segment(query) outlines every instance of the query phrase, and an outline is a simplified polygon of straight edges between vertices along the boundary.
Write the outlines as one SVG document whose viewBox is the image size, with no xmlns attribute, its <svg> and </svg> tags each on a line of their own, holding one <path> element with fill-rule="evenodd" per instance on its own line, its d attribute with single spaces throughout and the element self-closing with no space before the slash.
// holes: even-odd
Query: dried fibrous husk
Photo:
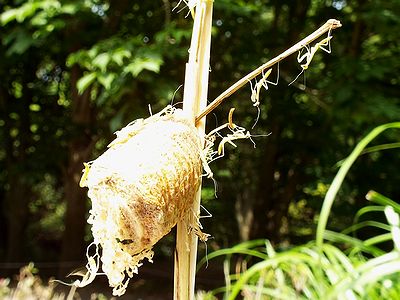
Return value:
<svg viewBox="0 0 400 300">
<path fill-rule="evenodd" d="M 95 244 L 101 246 L 101 255 L 102 269 L 107 276 L 114 295 L 120 295 L 124 293 L 130 278 L 136 273 L 141 261 L 146 257 L 150 262 L 153 255 L 152 246 L 172 229 L 178 221 L 186 218 L 191 207 L 200 183 L 203 161 L 203 147 L 195 126 L 186 118 L 181 110 L 168 107 L 163 111 L 146 119 L 137 120 L 118 132 L 117 137 L 109 146 L 108 150 L 88 165 L 80 185 L 89 187 L 88 194 L 93 204 L 88 221 L 91 225 Z M 195 232 L 201 232 L 196 224 L 187 224 L 194 227 Z"/>
</svg>

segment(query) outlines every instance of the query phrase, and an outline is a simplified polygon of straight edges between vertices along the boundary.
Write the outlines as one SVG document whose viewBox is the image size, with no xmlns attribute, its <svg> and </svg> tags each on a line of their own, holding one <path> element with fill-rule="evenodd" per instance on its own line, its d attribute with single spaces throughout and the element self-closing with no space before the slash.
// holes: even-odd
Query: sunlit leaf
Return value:
<svg viewBox="0 0 400 300">
<path fill-rule="evenodd" d="M 78 80 L 77 84 L 78 92 L 81 94 L 93 83 L 96 78 L 97 75 L 96 72 L 92 72 L 85 75 L 81 78 Z"/>
<path fill-rule="evenodd" d="M 0 20 L 2 25 L 5 25 L 10 22 L 16 19 L 17 13 L 18 11 L 15 9 L 11 9 L 6 11 L 0 15 Z"/>
<path fill-rule="evenodd" d="M 106 53 L 102 53 L 98 55 L 97 55 L 95 59 L 93 61 L 93 65 L 94 65 L 99 68 L 102 72 L 106 72 L 107 66 L 110 60 L 111 59 L 110 54 Z"/>
<path fill-rule="evenodd" d="M 66 4 L 62 6 L 61 11 L 66 14 L 71 14 L 71 15 L 77 12 L 79 7 L 79 6 L 75 4 Z"/>
<path fill-rule="evenodd" d="M 18 13 L 16 17 L 16 20 L 21 23 L 22 22 L 28 17 L 32 16 L 40 6 L 40 2 L 30 2 L 26 3 L 18 9 Z"/>
<path fill-rule="evenodd" d="M 137 77 L 143 70 L 147 70 L 158 73 L 160 69 L 161 63 L 162 65 L 162 60 L 157 58 L 153 59 L 145 58 L 139 57 L 141 58 L 137 58 L 131 63 L 125 67 L 124 71 L 133 75 L 131 76 Z"/>
<path fill-rule="evenodd" d="M 124 58 L 128 58 L 132 55 L 131 54 L 129 51 L 122 48 L 120 49 L 119 49 L 113 53 L 112 58 L 115 63 L 117 63 L 117 65 L 122 66 Z"/>
<path fill-rule="evenodd" d="M 108 74 L 103 74 L 98 76 L 97 78 L 100 84 L 103 85 L 106 90 L 109 90 L 111 87 L 112 83 L 116 77 L 116 74 L 112 73 L 106 73 Z"/>
</svg>

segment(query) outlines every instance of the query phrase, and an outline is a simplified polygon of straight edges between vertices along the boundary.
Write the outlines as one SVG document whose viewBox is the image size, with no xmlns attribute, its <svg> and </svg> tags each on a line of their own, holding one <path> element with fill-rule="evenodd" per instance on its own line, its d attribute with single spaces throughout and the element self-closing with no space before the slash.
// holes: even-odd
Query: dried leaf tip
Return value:
<svg viewBox="0 0 400 300">
<path fill-rule="evenodd" d="M 342 25 L 340 21 L 335 19 L 330 19 L 325 23 L 329 25 L 330 28 L 331 26 L 331 29 L 335 29 L 341 27 L 342 27 Z"/>
</svg>

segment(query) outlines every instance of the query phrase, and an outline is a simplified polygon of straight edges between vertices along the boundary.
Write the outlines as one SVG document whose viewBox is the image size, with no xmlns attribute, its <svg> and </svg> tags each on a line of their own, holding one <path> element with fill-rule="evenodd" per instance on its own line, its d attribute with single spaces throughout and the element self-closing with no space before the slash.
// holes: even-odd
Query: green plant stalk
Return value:
<svg viewBox="0 0 400 300">
<path fill-rule="evenodd" d="M 382 212 L 384 211 L 384 207 L 380 206 L 367 206 L 362 208 L 356 213 L 356 214 L 354 218 L 353 224 L 357 224 L 359 221 L 360 217 L 366 214 L 366 213 L 375 212 Z"/>
<path fill-rule="evenodd" d="M 372 246 L 366 246 L 363 241 L 344 234 L 328 230 L 324 230 L 324 237 L 325 239 L 330 241 L 331 242 L 338 242 L 348 244 L 355 248 L 358 248 L 365 252 L 370 254 L 374 256 L 379 256 L 385 253 L 385 252 L 376 247 Z"/>
<path fill-rule="evenodd" d="M 391 143 L 383 144 L 375 146 L 372 146 L 365 149 L 364 150 L 362 154 L 365 154 L 379 151 L 400 148 L 400 142 L 394 142 L 396 143 Z"/>
<path fill-rule="evenodd" d="M 389 233 L 378 235 L 366 240 L 364 240 L 364 245 L 368 246 L 377 244 L 389 241 L 393 240 L 392 239 L 392 235 L 389 231 Z"/>
<path fill-rule="evenodd" d="M 392 230 L 391 229 L 391 226 L 387 224 L 381 222 L 375 221 L 364 221 L 352 225 L 341 232 L 342 234 L 346 234 L 355 233 L 359 230 L 366 227 L 373 227 L 388 231 Z"/>
<path fill-rule="evenodd" d="M 213 259 L 213 258 L 225 255 L 242 254 L 251 256 L 256 257 L 262 259 L 268 259 L 268 255 L 265 254 L 259 251 L 247 248 L 254 247 L 264 245 L 265 245 L 265 240 L 257 240 L 253 241 L 245 242 L 228 249 L 223 249 L 217 250 L 209 254 L 205 257 L 200 260 L 197 265 L 197 271 L 209 260 Z"/>
<path fill-rule="evenodd" d="M 354 266 L 353 265 L 348 256 L 347 256 L 340 250 L 334 246 L 329 244 L 325 244 L 324 247 L 324 251 L 327 256 L 330 257 L 330 261 L 332 261 L 331 257 L 332 258 L 335 257 L 340 263 L 343 267 L 347 273 L 351 274 L 349 273 L 355 274 Z"/>
<path fill-rule="evenodd" d="M 329 216 L 333 203 L 346 175 L 353 164 L 357 158 L 371 141 L 384 131 L 388 129 L 395 128 L 400 128 L 400 122 L 394 122 L 390 123 L 384 124 L 375 128 L 366 136 L 360 141 L 350 155 L 346 159 L 340 168 L 331 185 L 325 197 L 321 211 L 320 217 L 318 222 L 316 236 L 316 244 L 319 248 L 323 245 L 324 234 Z"/>
<path fill-rule="evenodd" d="M 385 150 L 389 150 L 393 149 L 400 148 L 400 143 L 398 142 L 394 142 L 396 143 L 390 143 L 373 146 L 366 148 L 362 151 L 361 155 L 377 152 Z M 335 165 L 336 167 L 340 167 L 342 164 L 344 160 L 340 160 L 342 161 L 338 161 Z"/>
<path fill-rule="evenodd" d="M 299 263 L 307 263 L 311 265 L 316 261 L 313 258 L 306 254 L 300 253 L 293 251 L 288 251 L 288 252 L 280 254 L 273 258 L 258 263 L 250 268 L 244 273 L 242 275 L 236 282 L 233 286 L 231 293 L 227 299 L 230 300 L 234 300 L 239 293 L 242 288 L 251 277 L 262 270 L 268 267 L 272 267 L 283 262 L 292 261 L 294 264 Z"/>
<path fill-rule="evenodd" d="M 400 204 L 388 198 L 377 192 L 373 191 L 369 191 L 366 196 L 367 201 L 368 200 L 384 206 L 390 206 L 398 213 L 400 213 Z"/>
</svg>

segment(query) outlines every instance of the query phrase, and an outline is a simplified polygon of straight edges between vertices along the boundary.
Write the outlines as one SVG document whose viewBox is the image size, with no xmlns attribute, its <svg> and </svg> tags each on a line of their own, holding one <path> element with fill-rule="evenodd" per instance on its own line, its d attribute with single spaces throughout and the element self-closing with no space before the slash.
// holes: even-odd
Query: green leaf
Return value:
<svg viewBox="0 0 400 300">
<path fill-rule="evenodd" d="M 26 3 L 18 9 L 18 14 L 17 12 L 16 20 L 20 23 L 22 23 L 26 18 L 31 16 L 35 14 L 36 10 L 40 8 L 41 3 L 39 2 L 28 2 L 30 3 Z"/>
<path fill-rule="evenodd" d="M 67 67 L 71 67 L 75 64 L 83 65 L 89 61 L 91 61 L 91 59 L 89 59 L 88 54 L 86 50 L 79 50 L 79 51 L 72 53 L 67 57 L 66 64 Z"/>
<path fill-rule="evenodd" d="M 6 11 L 0 15 L 0 19 L 1 23 L 3 26 L 12 21 L 15 20 L 18 12 L 16 9 L 11 9 L 7 11 Z"/>
<path fill-rule="evenodd" d="M 131 57 L 131 52 L 125 49 L 121 48 L 119 49 L 118 49 L 113 53 L 112 58 L 115 63 L 117 63 L 118 66 L 122 66 L 124 58 L 128 58 Z"/>
<path fill-rule="evenodd" d="M 78 90 L 79 94 L 81 94 L 93 83 L 97 76 L 96 72 L 92 72 L 85 75 L 78 80 L 77 85 Z"/>
<path fill-rule="evenodd" d="M 121 109 L 116 115 L 112 117 L 110 121 L 109 126 L 111 132 L 115 132 L 120 128 L 121 128 L 123 121 L 124 113 L 125 113 L 124 109 Z"/>
<path fill-rule="evenodd" d="M 44 11 L 42 11 L 38 13 L 31 19 L 31 24 L 34 26 L 41 27 L 39 26 L 44 26 L 48 24 L 48 16 L 46 12 Z"/>
<path fill-rule="evenodd" d="M 143 70 L 147 70 L 158 73 L 159 72 L 162 61 L 160 58 L 147 58 L 139 57 L 141 58 L 137 58 L 131 63 L 124 68 L 125 73 L 131 73 L 133 77 L 137 77 Z"/>
<path fill-rule="evenodd" d="M 67 14 L 73 15 L 74 14 L 78 11 L 79 6 L 75 4 L 66 4 L 62 6 L 61 11 L 62 13 Z"/>
<path fill-rule="evenodd" d="M 93 65 L 97 67 L 102 71 L 100 72 L 106 72 L 107 66 L 110 60 L 111 59 L 110 54 L 106 53 L 101 53 L 95 57 L 93 61 Z"/>
<path fill-rule="evenodd" d="M 22 30 L 17 30 L 12 33 L 9 37 L 10 40 L 14 39 L 14 41 L 6 52 L 7 56 L 9 56 L 13 54 L 17 54 L 19 55 L 23 53 L 28 49 L 34 44 L 35 44 L 35 39 L 33 39 L 31 35 L 29 35 L 26 31 Z M 10 41 L 6 41 L 7 44 Z"/>
<path fill-rule="evenodd" d="M 98 80 L 101 85 L 103 85 L 106 90 L 110 90 L 111 88 L 112 83 L 116 77 L 116 74 L 112 73 L 106 73 L 108 74 L 103 74 L 97 77 Z"/>
</svg>

